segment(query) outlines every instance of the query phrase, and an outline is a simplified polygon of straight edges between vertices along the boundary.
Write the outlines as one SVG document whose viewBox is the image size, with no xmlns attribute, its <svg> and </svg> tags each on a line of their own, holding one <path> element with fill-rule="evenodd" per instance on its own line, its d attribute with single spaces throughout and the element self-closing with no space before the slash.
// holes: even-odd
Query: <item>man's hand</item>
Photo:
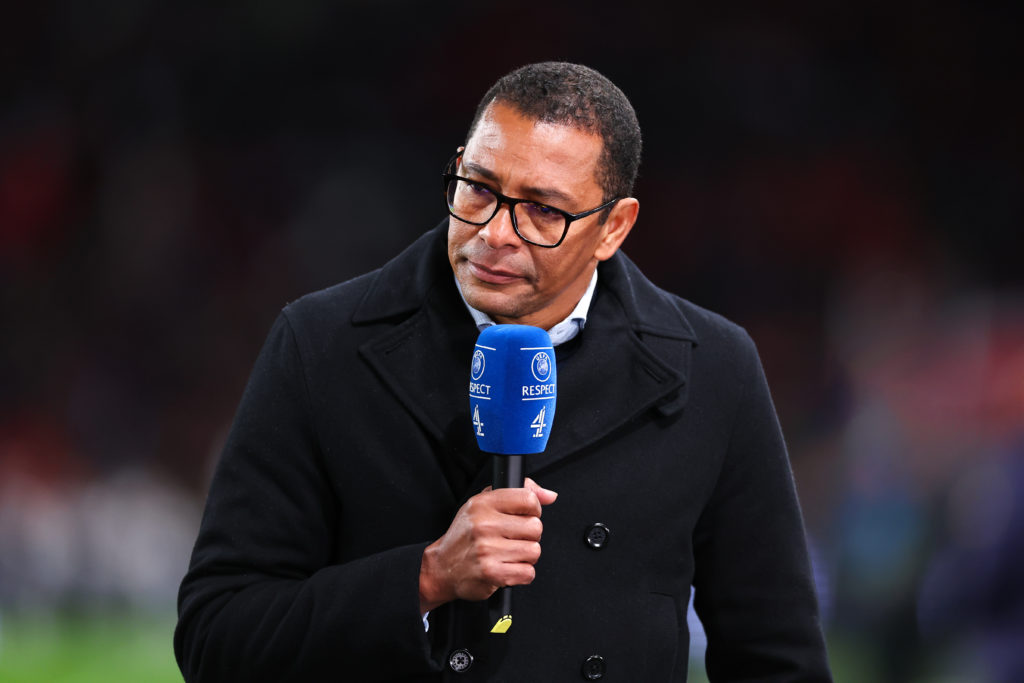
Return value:
<svg viewBox="0 0 1024 683">
<path fill-rule="evenodd" d="M 446 533 L 425 549 L 421 565 L 419 584 L 421 614 L 455 599 L 477 601 L 486 599 L 500 587 L 528 584 L 535 578 L 535 565 L 541 554 L 540 540 L 543 528 L 540 518 L 543 506 L 554 502 L 558 493 L 542 488 L 528 477 L 522 489 L 486 489 L 471 498 L 460 508 Z"/>
</svg>

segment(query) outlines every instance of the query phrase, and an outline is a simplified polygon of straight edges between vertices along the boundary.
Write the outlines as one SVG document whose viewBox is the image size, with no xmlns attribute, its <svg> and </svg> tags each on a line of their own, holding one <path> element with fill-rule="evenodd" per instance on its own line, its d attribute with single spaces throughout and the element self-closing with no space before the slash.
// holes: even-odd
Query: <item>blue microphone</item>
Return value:
<svg viewBox="0 0 1024 683">
<path fill-rule="evenodd" d="M 473 354 L 469 390 L 472 423 L 480 450 L 493 454 L 492 488 L 521 488 L 524 482 L 523 455 L 543 452 L 548 440 L 556 406 L 556 371 L 554 350 L 547 332 L 535 326 L 501 324 L 485 328 L 478 337 Z M 492 609 L 499 617 L 491 633 L 506 633 L 511 623 L 511 589 L 503 586 L 492 597 Z"/>
</svg>

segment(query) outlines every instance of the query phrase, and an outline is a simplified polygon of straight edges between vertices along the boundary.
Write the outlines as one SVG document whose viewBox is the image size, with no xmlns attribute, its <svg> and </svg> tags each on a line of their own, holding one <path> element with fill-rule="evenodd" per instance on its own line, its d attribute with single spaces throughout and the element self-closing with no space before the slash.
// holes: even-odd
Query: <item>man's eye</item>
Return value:
<svg viewBox="0 0 1024 683">
<path fill-rule="evenodd" d="M 477 183 L 472 182 L 468 182 L 469 187 L 476 193 L 481 194 L 491 194 L 492 192 L 490 188 L 484 185 Z"/>
</svg>

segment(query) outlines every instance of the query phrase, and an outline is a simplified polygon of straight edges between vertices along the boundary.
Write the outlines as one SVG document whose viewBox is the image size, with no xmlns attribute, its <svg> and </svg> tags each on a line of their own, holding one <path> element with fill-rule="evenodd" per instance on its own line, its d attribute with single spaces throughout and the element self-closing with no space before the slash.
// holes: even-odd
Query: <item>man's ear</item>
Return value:
<svg viewBox="0 0 1024 683">
<path fill-rule="evenodd" d="M 602 235 L 601 240 L 595 252 L 595 257 L 600 261 L 605 261 L 613 256 L 628 235 L 636 221 L 639 209 L 639 201 L 631 196 L 620 200 L 613 206 L 609 215 L 602 227 Z"/>
</svg>

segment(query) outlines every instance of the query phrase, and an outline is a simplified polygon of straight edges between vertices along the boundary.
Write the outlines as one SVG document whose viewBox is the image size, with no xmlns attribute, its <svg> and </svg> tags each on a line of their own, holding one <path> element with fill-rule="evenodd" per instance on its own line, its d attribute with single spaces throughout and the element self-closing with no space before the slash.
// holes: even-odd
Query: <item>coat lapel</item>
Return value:
<svg viewBox="0 0 1024 683">
<path fill-rule="evenodd" d="M 592 303 L 586 326 L 577 339 L 558 349 L 558 399 L 550 440 L 544 453 L 531 457 L 529 472 L 541 470 L 576 452 L 582 451 L 624 426 L 640 414 L 656 408 L 663 415 L 682 409 L 685 403 L 690 354 L 696 336 L 670 300 L 651 296 L 640 296 L 629 283 L 639 273 L 624 255 L 620 254 L 601 266 L 598 291 Z M 647 304 L 635 308 L 629 305 L 641 301 Z M 661 294 L 644 279 L 654 294 Z"/>
<path fill-rule="evenodd" d="M 478 333 L 471 317 L 464 307 L 460 311 L 455 305 L 462 306 L 453 280 L 449 287 L 439 286 L 429 294 L 420 310 L 397 326 L 360 347 L 361 354 L 404 405 L 433 437 L 441 441 L 453 433 L 452 419 L 469 413 L 468 384 L 470 361 Z M 458 425 L 471 434 L 468 417 L 464 424 Z"/>
<path fill-rule="evenodd" d="M 434 455 L 449 484 L 453 503 L 461 498 L 484 460 L 478 451 L 470 424 L 467 381 L 472 352 L 478 333 L 470 315 L 461 302 L 445 253 L 445 233 L 443 225 L 422 237 L 377 273 L 351 320 L 354 325 L 381 329 L 359 347 L 359 354 L 436 445 Z"/>
</svg>

